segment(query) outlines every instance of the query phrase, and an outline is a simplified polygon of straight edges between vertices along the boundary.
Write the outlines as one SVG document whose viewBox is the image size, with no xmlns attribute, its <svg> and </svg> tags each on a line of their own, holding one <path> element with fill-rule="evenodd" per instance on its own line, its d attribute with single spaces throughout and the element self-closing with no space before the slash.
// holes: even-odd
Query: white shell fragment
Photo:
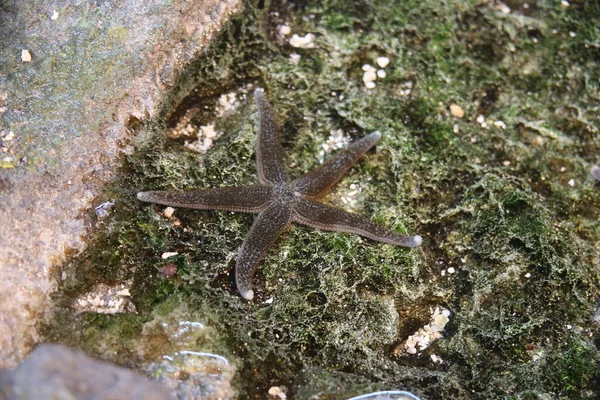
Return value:
<svg viewBox="0 0 600 400">
<path fill-rule="evenodd" d="M 32 61 L 32 57 L 29 51 L 27 50 L 22 50 L 21 55 L 21 60 L 24 62 L 30 62 Z"/>
</svg>

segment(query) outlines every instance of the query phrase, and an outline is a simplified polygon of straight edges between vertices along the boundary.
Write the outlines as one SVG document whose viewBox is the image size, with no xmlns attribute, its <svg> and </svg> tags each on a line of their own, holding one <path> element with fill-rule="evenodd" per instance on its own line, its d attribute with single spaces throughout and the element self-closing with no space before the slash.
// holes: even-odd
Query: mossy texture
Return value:
<svg viewBox="0 0 600 400">
<path fill-rule="evenodd" d="M 206 347 L 231 359 L 237 366 L 235 383 L 243 398 L 264 398 L 270 386 L 287 386 L 288 397 L 300 399 L 341 399 L 373 390 L 404 389 L 426 398 L 590 398 L 600 395 L 599 327 L 591 319 L 599 305 L 600 192 L 587 170 L 600 156 L 599 113 L 600 6 L 594 2 L 531 1 L 501 4 L 483 1 L 323 1 L 294 6 L 286 3 L 246 4 L 245 10 L 228 25 L 202 58 L 192 65 L 165 101 L 161 118 L 135 127 L 138 151 L 126 159 L 122 177 L 106 196 L 117 199 L 116 213 L 100 224 L 88 250 L 70 264 L 78 278 L 65 283 L 61 297 L 66 309 L 48 335 L 100 354 L 124 351 L 123 346 L 143 347 L 142 326 L 157 318 L 158 310 L 194 310 L 177 315 L 202 321 L 214 332 L 198 341 L 197 352 Z M 257 183 L 253 154 L 258 115 L 250 99 L 242 95 L 248 84 L 264 87 L 282 122 L 282 140 L 292 176 L 318 166 L 318 152 L 332 130 L 341 129 L 353 139 L 377 129 L 384 135 L 380 143 L 333 191 L 328 200 L 339 205 L 339 198 L 354 182 L 361 190 L 352 209 L 400 232 L 424 234 L 424 244 L 416 251 L 378 244 L 350 235 L 295 227 L 282 237 L 263 261 L 256 276 L 257 299 L 249 304 L 236 294 L 232 278 L 235 255 L 252 222 L 252 215 L 176 210 L 179 225 L 161 215 L 162 207 L 143 205 L 134 200 L 136 190 L 203 188 Z M 71 317 L 68 302 L 96 281 L 113 282 L 129 279 L 138 314 L 106 317 Z M 165 131 L 191 106 L 202 108 L 193 121 L 198 125 L 212 124 L 225 133 L 204 156 L 185 149 L 182 140 L 166 139 Z M 394 349 L 429 320 L 431 308 L 445 306 L 452 314 L 443 338 L 418 355 L 395 355 Z M 383 55 L 392 60 L 373 90 L 364 87 L 362 67 Z M 315 33 L 315 49 L 292 48 L 277 28 L 287 23 L 296 34 Z M 234 114 L 218 117 L 212 111 L 219 95 L 236 91 L 241 104 Z M 448 112 L 450 104 L 460 105 L 466 116 L 457 119 Z M 177 267 L 174 278 L 160 273 L 168 261 Z M 89 333 L 69 341 L 70 332 L 84 325 Z M 173 250 L 180 255 L 165 262 L 160 255 Z M 302 56 L 298 64 L 289 61 L 291 52 Z M 431 361 L 432 353 L 444 362 Z"/>
</svg>

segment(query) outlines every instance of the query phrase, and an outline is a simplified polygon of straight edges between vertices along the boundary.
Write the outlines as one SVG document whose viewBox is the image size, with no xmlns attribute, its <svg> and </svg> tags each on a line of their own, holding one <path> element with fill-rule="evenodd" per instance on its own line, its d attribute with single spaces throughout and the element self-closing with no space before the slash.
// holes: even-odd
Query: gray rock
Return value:
<svg viewBox="0 0 600 400">
<path fill-rule="evenodd" d="M 153 400 L 174 399 L 167 389 L 130 370 L 102 361 L 91 358 L 82 352 L 73 350 L 62 345 L 46 344 L 38 346 L 26 360 L 13 370 L 0 374 L 0 398 L 8 400 L 45 399 L 67 399 L 94 400 L 109 399 L 113 400 L 126 399 L 146 399 Z"/>
<path fill-rule="evenodd" d="M 59 8 L 54 1 L 45 0 L 37 2 L 11 2 L 3 5 L 0 14 L 0 103 L 0 283 L 0 370 L 15 365 L 39 339 L 35 325 L 52 311 L 49 296 L 57 285 L 50 275 L 53 266 L 64 260 L 65 253 L 76 254 L 85 248 L 82 238 L 93 221 L 84 217 L 89 210 L 110 199 L 94 200 L 117 169 L 119 155 L 130 150 L 130 122 L 156 114 L 162 97 L 174 83 L 181 70 L 194 58 L 238 6 L 239 0 L 196 0 L 173 2 L 164 0 L 105 2 L 62 1 Z"/>
</svg>

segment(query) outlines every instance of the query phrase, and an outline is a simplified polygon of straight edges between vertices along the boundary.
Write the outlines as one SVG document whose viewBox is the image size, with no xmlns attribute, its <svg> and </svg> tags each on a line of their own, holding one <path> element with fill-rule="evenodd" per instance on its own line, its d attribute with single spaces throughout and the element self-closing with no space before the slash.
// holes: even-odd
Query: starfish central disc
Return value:
<svg viewBox="0 0 600 400">
<path fill-rule="evenodd" d="M 177 207 L 210 210 L 222 210 L 254 213 L 258 214 L 238 254 L 235 275 L 237 288 L 241 296 L 247 300 L 253 300 L 252 280 L 253 272 L 269 248 L 286 228 L 292 222 L 323 230 L 353 233 L 379 242 L 408 247 L 418 247 L 422 242 L 422 236 L 405 236 L 385 228 L 363 217 L 316 201 L 344 176 L 351 166 L 382 138 L 381 132 L 376 131 L 362 138 L 336 154 L 316 169 L 290 181 L 284 162 L 279 136 L 279 125 L 276 117 L 262 90 L 258 89 L 254 94 L 260 117 L 260 124 L 256 148 L 257 171 L 260 185 L 224 188 L 202 189 L 183 192 L 159 191 L 138 192 L 137 197 L 141 201 Z"/>
</svg>

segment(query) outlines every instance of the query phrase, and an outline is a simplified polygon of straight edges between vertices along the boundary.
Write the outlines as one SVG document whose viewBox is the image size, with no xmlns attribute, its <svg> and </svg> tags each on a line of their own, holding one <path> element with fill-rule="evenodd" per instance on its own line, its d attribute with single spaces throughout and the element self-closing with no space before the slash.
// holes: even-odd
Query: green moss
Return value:
<svg viewBox="0 0 600 400">
<path fill-rule="evenodd" d="M 591 387 L 598 384 L 598 378 L 600 375 L 600 357 L 594 344 L 583 338 L 577 334 L 571 334 L 567 341 L 560 349 L 560 353 L 550 359 L 550 364 L 551 377 L 549 377 L 551 384 L 555 391 L 570 398 L 586 398 L 592 395 L 593 392 L 588 390 L 582 391 L 582 388 Z"/>
<path fill-rule="evenodd" d="M 598 250 L 600 192 L 586 172 L 599 155 L 596 71 L 587 67 L 597 60 L 599 9 L 594 5 L 574 2 L 566 9 L 557 2 L 533 2 L 528 9 L 516 3 L 508 15 L 480 2 L 354 2 L 332 1 L 295 6 L 275 3 L 264 9 L 250 1 L 167 95 L 159 118 L 136 128 L 137 153 L 127 158 L 127 167 L 114 189 L 120 205 L 108 221 L 100 224 L 88 250 L 69 265 L 79 272 L 79 281 L 64 284 L 63 304 L 98 282 L 132 281 L 132 297 L 141 315 L 130 321 L 125 315 L 82 319 L 65 312 L 50 329 L 58 340 L 68 341 L 64 326 L 76 330 L 89 325 L 89 342 L 70 339 L 81 347 L 122 349 L 124 345 L 143 347 L 149 343 L 139 333 L 140 324 L 170 318 L 193 318 L 208 325 L 213 333 L 198 343 L 233 358 L 238 368 L 236 384 L 247 397 L 262 397 L 272 385 L 287 385 L 295 398 L 342 398 L 368 391 L 397 388 L 411 390 L 426 398 L 538 398 L 598 395 L 598 330 L 589 320 L 600 299 Z M 354 210 L 400 232 L 419 232 L 427 237 L 418 251 L 371 243 L 352 235 L 319 232 L 298 226 L 286 233 L 262 262 L 256 277 L 257 301 L 247 304 L 237 295 L 231 276 L 237 251 L 252 222 L 252 215 L 176 210 L 179 225 L 159 214 L 163 207 L 137 204 L 133 195 L 140 189 L 182 189 L 256 183 L 253 149 L 257 119 L 253 102 L 242 97 L 235 114 L 217 118 L 212 110 L 218 96 L 249 84 L 264 86 L 280 117 L 286 160 L 294 176 L 319 165 L 319 149 L 334 128 L 355 139 L 377 128 L 385 134 L 380 144 L 334 190 L 328 199 L 335 204 L 352 182 L 361 188 Z M 181 142 L 165 139 L 165 131 L 191 106 L 204 110 L 192 121 L 199 126 L 215 122 L 225 133 L 205 156 L 184 149 Z M 453 313 L 444 337 L 419 356 L 394 356 L 394 348 L 429 321 L 431 309 L 442 305 Z M 363 87 L 361 66 L 383 54 L 391 59 L 386 76 L 371 92 Z M 295 34 L 316 33 L 316 49 L 294 49 L 276 39 L 276 25 L 289 22 Z M 450 115 L 447 107 L 458 103 L 467 114 L 461 120 Z M 170 279 L 160 273 L 171 262 L 178 272 Z M 297 66 L 288 60 L 292 51 L 303 57 Z M 176 250 L 179 256 L 162 261 L 161 253 Z M 444 359 L 442 365 L 429 361 L 431 353 Z"/>
</svg>

